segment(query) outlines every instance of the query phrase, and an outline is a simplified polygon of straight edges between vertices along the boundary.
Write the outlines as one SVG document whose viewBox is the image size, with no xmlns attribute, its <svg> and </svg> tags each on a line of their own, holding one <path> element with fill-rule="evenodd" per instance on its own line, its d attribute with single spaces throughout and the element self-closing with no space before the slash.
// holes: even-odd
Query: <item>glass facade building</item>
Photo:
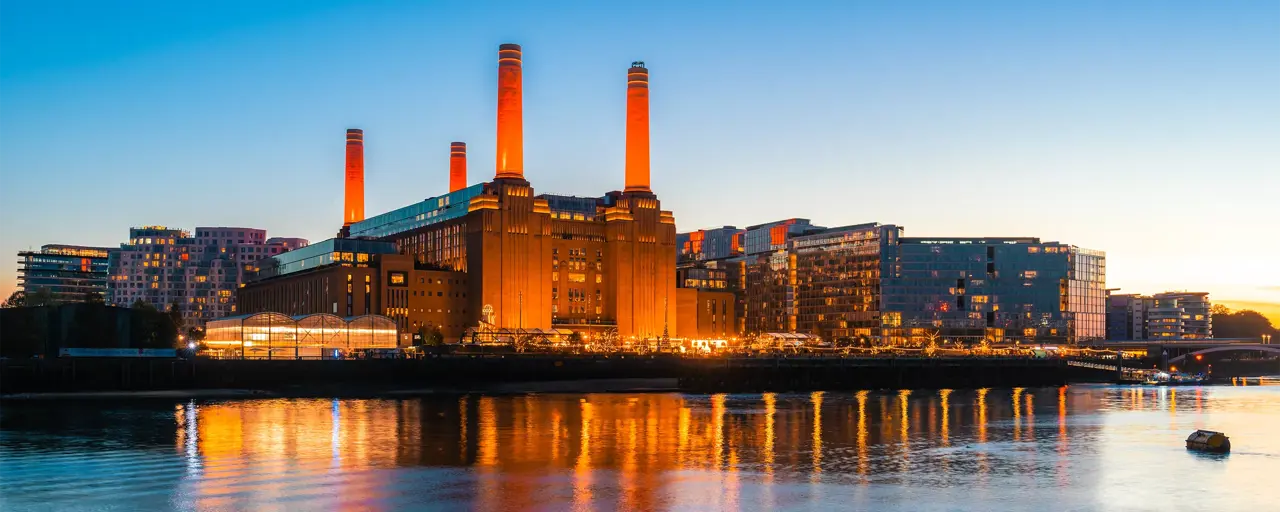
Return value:
<svg viewBox="0 0 1280 512">
<path fill-rule="evenodd" d="M 470 200 L 484 191 L 484 184 L 477 184 L 442 196 L 429 198 L 423 201 L 353 223 L 349 226 L 348 235 L 354 237 L 381 238 L 414 230 L 426 226 L 460 218 L 468 213 Z"/>
<path fill-rule="evenodd" d="M 1110 295 L 1107 313 L 1107 340 L 1152 340 L 1203 339 L 1213 337 L 1211 303 L 1207 292 L 1166 292 L 1149 296 L 1130 294 Z"/>
<path fill-rule="evenodd" d="M 742 244 L 745 231 L 732 226 L 725 226 L 720 228 L 699 230 L 693 232 L 677 234 L 676 242 L 679 253 L 677 258 L 681 261 L 703 261 L 724 259 L 742 254 L 743 250 Z"/>
<path fill-rule="evenodd" d="M 250 280 L 260 280 L 321 267 L 337 263 L 364 266 L 370 262 L 371 256 L 379 254 L 397 254 L 395 243 L 382 241 L 354 239 L 335 238 L 326 240 L 274 256 L 259 262 L 257 272 Z"/>
<path fill-rule="evenodd" d="M 750 226 L 745 229 L 742 235 L 743 252 L 747 255 L 755 255 L 786 248 L 786 242 L 790 237 L 807 233 L 818 232 L 826 228 L 812 225 L 808 219 L 793 218 L 774 222 Z"/>
<path fill-rule="evenodd" d="M 927 341 L 977 343 L 1075 343 L 1106 338 L 1105 253 L 1035 238 L 903 238 L 903 227 L 873 223 L 821 229 L 796 218 L 747 228 L 744 234 L 745 256 L 696 263 L 701 266 L 726 269 L 726 287 L 738 295 L 745 335 L 773 332 L 803 333 L 830 339 L 845 338 L 880 344 L 921 344 Z"/>
<path fill-rule="evenodd" d="M 40 251 L 19 251 L 18 284 L 19 290 L 28 293 L 38 290 L 47 290 L 54 301 L 61 302 L 81 302 L 93 297 L 104 301 L 107 292 L 108 272 L 108 256 L 113 249 L 101 247 L 90 247 L 53 244 L 42 246 Z"/>
<path fill-rule="evenodd" d="M 393 349 L 398 347 L 398 332 L 396 324 L 391 318 L 379 315 L 366 315 L 344 318 L 329 314 L 317 314 L 290 316 L 275 312 L 262 312 L 218 319 L 208 322 L 204 343 L 209 347 L 211 355 L 219 357 L 268 359 L 327 358 L 349 355 L 353 352 L 375 349 Z"/>
<path fill-rule="evenodd" d="M 884 280 L 883 316 L 884 336 L 888 343 L 919 342 L 924 339 L 979 342 L 984 339 L 994 342 L 1072 342 L 1103 338 L 1105 334 L 1105 258 L 1102 253 L 1032 238 L 903 238 L 899 246 L 899 261 L 893 263 Z"/>
<path fill-rule="evenodd" d="M 896 226 L 873 223 L 828 229 L 819 233 L 795 237 L 790 242 L 790 251 L 794 254 L 796 310 L 796 332 L 815 334 L 829 339 L 844 338 L 871 338 L 877 335 L 881 326 L 882 278 L 897 259 L 898 240 L 903 230 Z"/>
</svg>

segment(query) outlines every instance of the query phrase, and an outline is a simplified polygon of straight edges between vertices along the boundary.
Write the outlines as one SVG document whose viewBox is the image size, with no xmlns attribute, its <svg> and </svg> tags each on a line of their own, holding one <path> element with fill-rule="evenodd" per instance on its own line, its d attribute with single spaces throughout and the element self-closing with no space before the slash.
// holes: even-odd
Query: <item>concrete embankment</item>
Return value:
<svg viewBox="0 0 1280 512">
<path fill-rule="evenodd" d="M 256 397 L 368 397 L 442 393 L 525 393 L 669 391 L 712 392 L 804 391 L 809 390 L 1013 387 L 1051 386 L 1090 380 L 1061 360 L 1017 358 L 922 358 L 799 356 L 707 358 L 684 358 L 675 356 L 514 354 L 506 355 L 450 355 L 417 359 L 333 360 L 158 360 L 81 358 L 0 361 L 0 393 L 5 399 L 51 397 L 77 398 L 164 397 L 217 398 Z"/>
<path fill-rule="evenodd" d="M 710 392 L 814 391 L 819 390 L 961 388 L 1058 386 L 1067 383 L 1072 372 L 1063 360 L 1018 358 L 863 358 L 790 357 L 786 358 L 733 358 L 694 360 L 680 380 L 680 389 L 689 391 Z"/>
</svg>

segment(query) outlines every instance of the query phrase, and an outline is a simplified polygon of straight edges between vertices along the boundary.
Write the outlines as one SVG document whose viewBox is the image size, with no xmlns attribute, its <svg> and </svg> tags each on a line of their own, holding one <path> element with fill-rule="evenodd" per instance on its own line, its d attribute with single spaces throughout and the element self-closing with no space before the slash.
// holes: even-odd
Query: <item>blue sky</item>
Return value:
<svg viewBox="0 0 1280 512">
<path fill-rule="evenodd" d="M 636 2 L 309 2 L 4 2 L 0 9 L 0 255 L 48 243 L 115 245 L 137 224 L 262 226 L 272 235 L 327 239 L 341 223 L 343 136 L 349 126 L 366 130 L 367 213 L 382 212 L 446 190 L 449 141 L 467 141 L 471 183 L 492 177 L 496 45 L 513 41 L 525 46 L 525 173 L 539 192 L 594 195 L 622 187 L 626 67 L 643 59 L 651 70 L 653 187 L 682 230 L 800 216 L 831 226 L 873 221 L 903 225 L 914 236 L 1034 236 L 1107 251 L 1110 286 L 1137 293 L 1189 288 L 1209 291 L 1221 301 L 1280 303 L 1280 2 Z M 16 275 L 0 271 L 0 292 L 7 296 Z"/>
</svg>

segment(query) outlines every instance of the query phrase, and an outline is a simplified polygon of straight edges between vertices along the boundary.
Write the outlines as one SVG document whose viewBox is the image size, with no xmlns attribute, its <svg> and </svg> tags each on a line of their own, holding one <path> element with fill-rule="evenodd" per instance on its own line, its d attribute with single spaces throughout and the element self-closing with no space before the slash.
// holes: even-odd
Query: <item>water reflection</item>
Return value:
<svg viewBox="0 0 1280 512">
<path fill-rule="evenodd" d="M 1280 418 L 1280 388 L 1263 386 L 1185 389 L 1065 387 L 1055 388 L 742 395 L 639 394 L 479 396 L 401 400 L 260 400 L 139 406 L 62 407 L 24 403 L 0 412 L 0 496 L 9 501 L 44 499 L 102 453 L 131 453 L 137 459 L 172 457 L 172 466 L 106 467 L 103 475 L 136 474 L 130 484 L 164 496 L 167 506 L 197 509 L 395 508 L 422 500 L 488 510 L 563 509 L 757 508 L 761 506 L 848 506 L 847 500 L 876 500 L 877 489 L 902 485 L 933 488 L 939 500 L 1018 500 L 1018 488 L 1037 488 L 1084 508 L 1096 508 L 1091 491 L 1120 484 L 1161 487 L 1151 472 L 1133 468 L 1207 463 L 1248 466 L 1252 456 L 1237 454 L 1222 460 L 1192 462 L 1178 449 L 1187 430 L 1213 424 L 1271 464 L 1280 459 L 1280 444 L 1267 434 L 1250 440 L 1262 414 L 1273 423 Z M 1120 504 L 1131 498 L 1118 491 L 1108 498 Z M 805 491 L 788 487 L 804 481 Z"/>
</svg>

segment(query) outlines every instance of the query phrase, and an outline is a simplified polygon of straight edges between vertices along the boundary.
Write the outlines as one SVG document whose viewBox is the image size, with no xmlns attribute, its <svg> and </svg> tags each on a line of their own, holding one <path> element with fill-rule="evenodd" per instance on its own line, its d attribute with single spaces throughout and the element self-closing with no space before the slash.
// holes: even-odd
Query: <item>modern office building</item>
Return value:
<svg viewBox="0 0 1280 512">
<path fill-rule="evenodd" d="M 895 260 L 896 241 L 902 230 L 894 225 L 866 224 L 818 230 L 813 228 L 803 229 L 808 233 L 789 237 L 788 230 L 798 222 L 769 223 L 760 231 L 771 235 L 770 243 L 775 249 L 747 257 L 745 264 L 745 329 L 750 333 L 805 333 L 831 338 L 880 337 L 881 272 Z M 748 252 L 752 251 L 751 231 L 748 227 Z"/>
<path fill-rule="evenodd" d="M 523 157 L 522 88 L 521 47 L 506 43 L 499 48 L 496 171 L 491 181 L 458 188 L 457 179 L 451 180 L 451 192 L 367 219 L 349 215 L 356 209 L 348 207 L 343 235 L 387 241 L 425 268 L 440 268 L 466 275 L 466 305 L 457 322 L 475 326 L 483 319 L 501 328 L 588 331 L 614 331 L 624 338 L 653 339 L 676 331 L 676 253 L 674 215 L 664 210 L 650 186 L 648 93 L 648 69 L 637 61 L 627 71 L 626 159 L 622 190 L 588 197 L 537 194 L 526 178 Z M 347 184 L 364 182 L 352 177 L 349 164 Z M 348 204 L 361 203 L 348 193 Z"/>
<path fill-rule="evenodd" d="M 1105 254 L 1095 251 L 1034 238 L 905 238 L 903 227 L 873 223 L 833 228 L 818 228 L 799 218 L 749 227 L 744 233 L 745 256 L 695 263 L 695 267 L 724 269 L 726 289 L 738 295 L 743 333 L 803 333 L 831 339 L 864 339 L 888 344 L 921 343 L 925 341 L 1073 343 L 1106 337 Z"/>
<path fill-rule="evenodd" d="M 235 295 L 240 314 L 276 312 L 291 316 L 325 314 L 348 318 L 365 315 L 380 315 L 392 319 L 399 333 L 401 345 L 411 345 L 411 336 L 422 328 L 439 329 L 446 340 L 458 341 L 467 327 L 468 277 L 465 273 L 424 267 L 408 255 L 398 254 L 395 245 L 389 242 L 357 239 L 330 239 L 259 262 L 259 269 Z"/>
<path fill-rule="evenodd" d="M 1075 343 L 1106 338 L 1105 255 L 1100 252 L 1034 238 L 901 238 L 898 245 L 899 261 L 889 268 L 883 287 L 885 335 L 892 341 L 918 339 L 921 335 L 946 340 L 1039 343 Z"/>
<path fill-rule="evenodd" d="M 756 255 L 786 248 L 786 243 L 790 238 L 808 233 L 819 232 L 827 228 L 812 225 L 808 219 L 794 218 L 750 226 L 745 229 L 741 235 L 743 254 L 748 255 Z"/>
<path fill-rule="evenodd" d="M 678 267 L 676 272 L 678 288 L 692 288 L 712 290 L 728 290 L 728 271 L 724 269 L 699 265 L 700 266 L 684 266 Z"/>
<path fill-rule="evenodd" d="M 105 300 L 108 276 L 108 257 L 112 248 L 52 244 L 42 246 L 39 251 L 19 251 L 17 290 L 27 293 L 46 289 L 55 302 L 81 302 L 93 299 Z"/>
<path fill-rule="evenodd" d="M 679 262 L 717 260 L 733 257 L 743 253 L 743 236 L 746 231 L 732 226 L 724 227 L 677 234 L 676 243 L 679 251 L 678 258 Z"/>
<path fill-rule="evenodd" d="M 258 260 L 305 246 L 306 240 L 295 238 L 267 238 L 265 230 L 236 227 L 197 227 L 194 236 L 189 231 L 161 226 L 130 228 L 130 240 L 111 252 L 108 262 L 107 303 L 128 307 L 138 301 L 146 302 L 162 310 L 175 305 L 181 312 L 186 327 L 201 327 L 208 320 L 236 314 L 234 292 L 256 268 Z"/>
<path fill-rule="evenodd" d="M 1202 339 L 1213 337 L 1212 326 L 1211 302 L 1206 292 L 1166 292 L 1148 296 L 1137 294 L 1118 294 L 1110 296 L 1107 311 L 1107 340 L 1157 340 Z"/>
</svg>

